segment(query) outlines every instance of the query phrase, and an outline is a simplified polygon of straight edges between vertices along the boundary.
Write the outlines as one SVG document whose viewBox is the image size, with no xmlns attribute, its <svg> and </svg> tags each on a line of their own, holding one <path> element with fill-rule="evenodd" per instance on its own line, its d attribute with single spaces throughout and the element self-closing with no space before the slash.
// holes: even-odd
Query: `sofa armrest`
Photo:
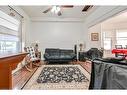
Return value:
<svg viewBox="0 0 127 95">
<path fill-rule="evenodd" d="M 46 54 L 45 52 L 44 57 L 46 60 L 49 56 L 49 54 L 47 53 Z"/>
<path fill-rule="evenodd" d="M 75 59 L 76 55 L 75 53 L 71 53 L 70 55 L 73 59 L 74 57 Z"/>
</svg>

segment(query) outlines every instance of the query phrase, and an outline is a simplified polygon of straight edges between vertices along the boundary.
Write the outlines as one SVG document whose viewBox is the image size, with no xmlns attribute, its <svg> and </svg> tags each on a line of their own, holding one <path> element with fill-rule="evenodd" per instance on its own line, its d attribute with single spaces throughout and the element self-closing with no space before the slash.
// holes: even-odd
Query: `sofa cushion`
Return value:
<svg viewBox="0 0 127 95">
<path fill-rule="evenodd" d="M 75 55 L 73 51 L 74 50 L 65 50 L 67 49 L 63 50 L 65 49 L 60 49 L 60 59 L 65 59 L 70 60 L 68 59 L 73 59 L 74 55 Z"/>
<path fill-rule="evenodd" d="M 68 50 L 64 49 L 60 49 L 60 54 L 69 54 L 73 53 L 73 50 L 70 50 L 66 49 Z"/>
<path fill-rule="evenodd" d="M 47 58 L 53 60 L 54 59 L 55 60 L 59 60 L 59 56 L 57 55 L 54 55 L 50 56 Z"/>
<path fill-rule="evenodd" d="M 60 57 L 58 58 L 63 59 L 67 59 L 68 60 L 73 58 L 69 55 L 60 55 Z"/>
</svg>

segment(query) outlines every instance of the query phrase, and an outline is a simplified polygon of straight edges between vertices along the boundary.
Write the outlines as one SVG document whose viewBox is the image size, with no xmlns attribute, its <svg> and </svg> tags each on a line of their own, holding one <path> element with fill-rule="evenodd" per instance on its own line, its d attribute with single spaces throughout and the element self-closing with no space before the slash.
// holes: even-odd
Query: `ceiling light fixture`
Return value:
<svg viewBox="0 0 127 95">
<path fill-rule="evenodd" d="M 51 12 L 56 14 L 61 10 L 59 6 L 53 6 L 51 10 Z"/>
</svg>

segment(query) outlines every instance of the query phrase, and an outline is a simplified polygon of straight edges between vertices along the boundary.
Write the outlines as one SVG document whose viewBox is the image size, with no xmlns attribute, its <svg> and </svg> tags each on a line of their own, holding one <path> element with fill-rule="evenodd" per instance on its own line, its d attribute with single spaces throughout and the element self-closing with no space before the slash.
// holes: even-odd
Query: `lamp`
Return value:
<svg viewBox="0 0 127 95">
<path fill-rule="evenodd" d="M 83 41 L 79 43 L 79 47 L 80 51 L 84 51 L 84 50 L 86 47 L 85 41 L 84 43 Z"/>
<path fill-rule="evenodd" d="M 80 49 L 81 52 L 83 48 L 83 44 L 81 42 L 79 45 Z"/>
</svg>

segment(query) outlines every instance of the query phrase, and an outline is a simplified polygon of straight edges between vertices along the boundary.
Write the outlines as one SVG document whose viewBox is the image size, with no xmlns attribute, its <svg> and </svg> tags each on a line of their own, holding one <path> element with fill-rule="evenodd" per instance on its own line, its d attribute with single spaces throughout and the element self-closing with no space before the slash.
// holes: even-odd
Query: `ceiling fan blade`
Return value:
<svg viewBox="0 0 127 95">
<path fill-rule="evenodd" d="M 87 11 L 93 7 L 93 5 L 87 5 L 83 8 L 82 12 L 86 12 Z"/>
<path fill-rule="evenodd" d="M 60 7 L 67 8 L 73 8 L 75 6 L 71 5 L 63 5 Z"/>
<path fill-rule="evenodd" d="M 46 10 L 42 12 L 45 13 L 49 12 L 52 8 L 49 8 Z"/>
<path fill-rule="evenodd" d="M 62 14 L 60 10 L 57 14 L 59 16 L 63 15 Z"/>
</svg>

